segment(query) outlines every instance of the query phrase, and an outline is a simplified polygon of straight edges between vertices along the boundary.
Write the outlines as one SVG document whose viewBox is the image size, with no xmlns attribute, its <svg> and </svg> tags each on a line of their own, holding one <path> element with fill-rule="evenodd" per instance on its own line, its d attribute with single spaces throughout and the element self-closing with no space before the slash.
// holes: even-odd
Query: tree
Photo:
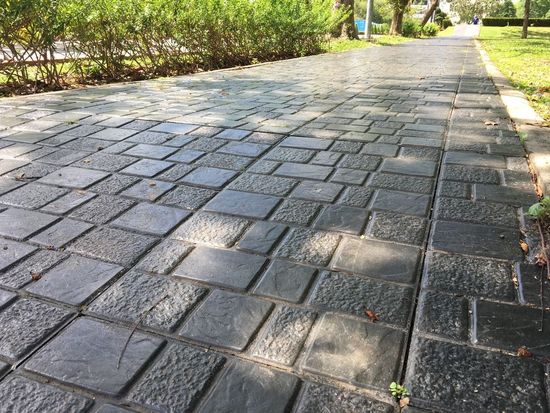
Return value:
<svg viewBox="0 0 550 413">
<path fill-rule="evenodd" d="M 530 0 L 530 18 L 550 18 L 550 0 Z M 525 4 L 525 0 L 520 0 L 517 5 L 517 17 L 523 17 L 524 15 Z"/>
<path fill-rule="evenodd" d="M 392 17 L 390 29 L 390 35 L 399 35 L 402 33 L 403 19 L 406 10 L 409 5 L 409 0 L 390 0 L 389 2 L 392 8 L 393 14 L 392 12 Z"/>
<path fill-rule="evenodd" d="M 522 30 L 522 39 L 527 39 L 528 33 L 529 20 L 530 10 L 530 0 L 525 0 L 524 9 L 523 25 Z"/>
<path fill-rule="evenodd" d="M 335 0 L 334 9 L 336 10 L 345 9 L 347 13 L 347 17 L 338 25 L 334 28 L 333 36 L 338 37 L 346 37 L 349 39 L 359 39 L 358 34 L 354 19 L 354 0 Z"/>
<path fill-rule="evenodd" d="M 452 10 L 459 15 L 461 21 L 471 21 L 475 15 L 480 16 L 488 15 L 492 15 L 499 3 L 498 0 L 453 0 L 451 4 Z"/>
<path fill-rule="evenodd" d="M 432 0 L 432 2 L 425 13 L 421 22 L 421 27 L 423 27 L 429 20 L 437 8 L 439 4 L 439 0 Z"/>
<path fill-rule="evenodd" d="M 494 16 L 499 17 L 515 17 L 517 12 L 514 3 L 510 0 L 504 0 L 503 2 L 499 4 L 493 14 Z"/>
</svg>

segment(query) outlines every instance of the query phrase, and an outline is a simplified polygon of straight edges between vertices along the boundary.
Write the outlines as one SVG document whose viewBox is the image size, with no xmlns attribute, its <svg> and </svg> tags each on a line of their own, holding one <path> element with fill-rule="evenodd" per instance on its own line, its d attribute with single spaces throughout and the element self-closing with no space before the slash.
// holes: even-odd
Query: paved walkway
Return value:
<svg viewBox="0 0 550 413">
<path fill-rule="evenodd" d="M 546 315 L 544 333 L 539 332 L 538 268 L 520 264 L 519 229 L 520 207 L 535 200 L 522 150 L 491 81 L 487 78 L 472 40 L 465 38 L 440 39 L 306 58 L 238 70 L 0 100 L 0 236 L 0 309 L 0 412 L 124 412 L 128 411 L 215 412 L 398 412 L 387 390 L 392 381 L 405 382 L 412 396 L 410 412 L 543 412 L 548 410 L 543 362 L 550 356 L 550 314 Z M 527 346 L 533 357 L 518 358 L 518 347 Z"/>
</svg>

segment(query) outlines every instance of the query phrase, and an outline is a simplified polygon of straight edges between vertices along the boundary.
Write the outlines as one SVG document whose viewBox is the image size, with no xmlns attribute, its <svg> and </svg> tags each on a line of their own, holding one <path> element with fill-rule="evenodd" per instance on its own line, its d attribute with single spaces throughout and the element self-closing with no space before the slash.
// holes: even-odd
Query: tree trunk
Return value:
<svg viewBox="0 0 550 413">
<path fill-rule="evenodd" d="M 346 37 L 349 39 L 357 39 L 359 38 L 356 26 L 355 27 L 354 10 L 354 0 L 335 0 L 335 8 L 339 8 L 343 7 L 347 9 L 349 13 L 348 17 L 337 27 L 335 29 L 332 36 L 339 37 Z"/>
<path fill-rule="evenodd" d="M 423 27 L 429 20 L 435 11 L 439 4 L 439 0 L 433 0 L 433 1 L 427 10 L 421 22 L 421 27 Z"/>
<path fill-rule="evenodd" d="M 391 23 L 390 31 L 390 35 L 401 35 L 402 31 L 403 20 L 404 14 L 404 10 L 394 10 Z"/>
<path fill-rule="evenodd" d="M 528 35 L 529 18 L 530 10 L 530 0 L 525 0 L 524 13 L 523 25 L 521 38 L 523 39 L 527 39 Z"/>
</svg>

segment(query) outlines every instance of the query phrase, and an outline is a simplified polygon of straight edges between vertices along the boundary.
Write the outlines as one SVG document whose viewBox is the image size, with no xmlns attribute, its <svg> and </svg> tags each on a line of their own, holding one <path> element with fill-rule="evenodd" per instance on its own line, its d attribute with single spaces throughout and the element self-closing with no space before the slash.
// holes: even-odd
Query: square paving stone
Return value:
<svg viewBox="0 0 550 413">
<path fill-rule="evenodd" d="M 246 173 L 241 175 L 235 180 L 229 184 L 228 188 L 231 189 L 251 192 L 255 192 L 268 195 L 274 195 L 283 196 L 288 194 L 297 183 L 294 179 L 278 177 L 267 175 L 263 175 Z"/>
<path fill-rule="evenodd" d="M 140 203 L 113 221 L 111 225 L 123 228 L 156 235 L 165 235 L 183 220 L 190 215 L 190 212 L 170 207 L 145 203 Z"/>
<path fill-rule="evenodd" d="M 0 284 L 14 288 L 20 288 L 33 281 L 32 274 L 42 274 L 48 269 L 62 260 L 66 258 L 68 254 L 51 250 L 43 249 L 26 258 L 10 269 L 0 274 Z"/>
<path fill-rule="evenodd" d="M 236 251 L 221 250 L 203 247 L 198 247 L 193 250 L 175 270 L 174 275 L 193 279 L 216 285 L 227 286 L 244 290 L 248 287 L 265 263 L 266 261 L 263 257 Z"/>
<path fill-rule="evenodd" d="M 476 339 L 477 344 L 504 349 L 514 352 L 521 346 L 526 346 L 533 354 L 543 356 L 550 357 L 550 341 L 547 333 L 550 328 L 550 311 L 545 311 L 543 319 L 541 332 L 541 310 L 531 307 L 491 302 L 480 300 L 476 302 L 475 322 Z"/>
<path fill-rule="evenodd" d="M 61 197 L 41 208 L 41 211 L 44 212 L 58 214 L 64 214 L 70 211 L 91 199 L 97 195 L 93 193 L 80 190 L 74 190 Z"/>
<path fill-rule="evenodd" d="M 208 344 L 227 348 L 241 352 L 247 346 L 253 335 L 271 310 L 272 304 L 258 299 L 220 290 L 214 290 L 201 305 L 189 318 L 180 332 L 182 336 Z"/>
<path fill-rule="evenodd" d="M 242 216 L 259 219 L 265 219 L 270 214 L 280 201 L 280 198 L 273 196 L 228 190 L 224 190 L 205 205 L 204 210 L 207 211 L 223 213 Z"/>
<path fill-rule="evenodd" d="M 402 215 L 397 213 L 377 211 L 373 213 L 373 219 L 369 232 L 372 236 L 380 239 L 410 244 L 419 246 L 423 245 L 428 220 L 415 216 Z"/>
<path fill-rule="evenodd" d="M 57 223 L 30 239 L 30 241 L 48 247 L 59 248 L 76 238 L 94 226 L 94 225 L 83 222 L 70 219 L 64 219 Z"/>
<path fill-rule="evenodd" d="M 184 164 L 175 164 L 170 168 L 159 175 L 157 177 L 162 180 L 173 182 L 177 181 L 190 172 L 194 168 L 192 166 Z"/>
<path fill-rule="evenodd" d="M 238 249 L 266 254 L 270 252 L 278 241 L 280 240 L 287 227 L 281 224 L 263 221 L 258 221 L 248 230 L 238 244 Z"/>
<path fill-rule="evenodd" d="M 181 149 L 170 156 L 167 160 L 186 163 L 191 163 L 199 158 L 205 154 L 205 152 L 195 150 L 187 149 Z"/>
<path fill-rule="evenodd" d="M 251 222 L 244 219 L 216 214 L 207 212 L 200 212 L 195 214 L 172 233 L 171 238 L 190 242 L 206 244 L 213 246 L 224 247 L 230 247 L 237 241 Z"/>
<path fill-rule="evenodd" d="M 134 184 L 139 181 L 139 178 L 131 176 L 121 175 L 117 174 L 113 174 L 100 182 L 90 187 L 89 190 L 102 194 L 114 195 L 118 194 L 123 190 Z"/>
<path fill-rule="evenodd" d="M 407 325 L 413 300 L 413 292 L 412 288 L 370 279 L 364 277 L 333 272 L 324 271 L 321 276 L 309 301 L 312 306 L 327 311 L 335 311 L 342 312 L 365 318 L 367 318 L 366 311 L 370 310 L 377 314 L 381 322 L 403 327 Z"/>
<path fill-rule="evenodd" d="M 149 180 L 143 180 L 138 183 L 120 193 L 121 195 L 145 200 L 154 201 L 168 191 L 174 187 L 174 184 L 169 183 L 161 181 Z"/>
<path fill-rule="evenodd" d="M 256 294 L 292 302 L 297 303 L 301 301 L 306 293 L 317 271 L 315 268 L 297 264 L 281 260 L 273 260 L 271 264 L 256 286 L 253 291 Z"/>
<path fill-rule="evenodd" d="M 313 164 L 332 166 L 336 165 L 340 159 L 342 155 L 342 154 L 335 152 L 326 151 L 322 151 L 317 153 L 311 162 Z"/>
<path fill-rule="evenodd" d="M 184 317 L 190 312 L 193 307 L 206 293 L 206 289 L 160 276 L 152 276 L 135 271 L 131 271 L 125 275 L 92 303 L 88 311 L 117 319 L 149 326 L 169 331 L 173 331 Z"/>
<path fill-rule="evenodd" d="M 430 196 L 415 193 L 405 192 L 399 192 L 387 190 L 378 190 L 371 208 L 376 209 L 387 210 L 412 215 L 427 216 L 430 205 Z"/>
<path fill-rule="evenodd" d="M 425 291 L 420 295 L 419 300 L 417 320 L 415 324 L 417 330 L 426 333 L 440 336 L 458 341 L 464 341 L 468 340 L 469 317 L 469 306 L 468 302 L 465 298 L 433 291 Z"/>
<path fill-rule="evenodd" d="M 432 161 L 409 159 L 384 159 L 381 170 L 383 172 L 394 173 L 408 175 L 413 175 L 429 177 L 435 176 L 437 164 Z"/>
<path fill-rule="evenodd" d="M 334 182 L 346 184 L 361 185 L 364 183 L 369 174 L 366 172 L 360 170 L 344 168 L 338 168 L 334 174 L 331 178 L 331 181 Z"/>
<path fill-rule="evenodd" d="M 240 361 L 236 361 L 224 370 L 221 377 L 208 397 L 199 410 L 200 413 L 219 412 L 236 412 L 259 413 L 265 412 L 276 413 L 282 413 L 288 411 L 299 380 L 295 377 L 289 374 L 260 367 L 250 363 Z"/>
<path fill-rule="evenodd" d="M 343 188 L 343 185 L 331 183 L 306 181 L 299 184 L 297 188 L 293 192 L 291 196 L 293 197 L 316 201 L 327 202 L 333 202 L 339 194 Z"/>
<path fill-rule="evenodd" d="M 342 168 L 357 169 L 367 171 L 375 171 L 380 163 L 381 159 L 379 156 L 376 156 L 364 154 L 346 154 L 343 158 L 339 165 Z"/>
<path fill-rule="evenodd" d="M 519 235 L 518 231 L 510 229 L 506 229 L 490 226 L 440 221 L 436 221 L 433 228 L 431 244 L 434 249 L 480 256 L 505 259 L 521 259 L 522 253 L 519 247 Z"/>
<path fill-rule="evenodd" d="M 38 182 L 65 187 L 82 189 L 88 187 L 109 175 L 105 172 L 73 167 L 65 167 L 49 174 L 41 178 Z"/>
<path fill-rule="evenodd" d="M 173 163 L 160 160 L 146 159 L 142 159 L 137 162 L 127 167 L 120 172 L 133 175 L 152 177 L 164 171 L 174 164 Z"/>
<path fill-rule="evenodd" d="M 154 409 L 158 409 L 169 412 L 182 412 L 190 411 L 196 405 L 200 398 L 206 391 L 225 361 L 224 357 L 212 352 L 208 352 L 181 344 L 174 344 L 166 349 L 161 359 L 154 364 L 132 390 L 129 395 L 128 399 L 141 405 Z"/>
<path fill-rule="evenodd" d="M 112 279 L 123 270 L 123 267 L 83 257 L 73 255 L 49 270 L 37 281 L 32 283 L 26 287 L 26 291 L 42 296 L 50 298 L 54 300 L 73 305 L 82 305 L 91 297 Z"/>
<path fill-rule="evenodd" d="M 183 123 L 171 123 L 165 122 L 167 123 L 161 123 L 149 130 L 153 131 L 169 133 L 180 134 L 185 134 L 194 130 L 198 128 L 198 125 L 195 125 Z"/>
<path fill-rule="evenodd" d="M 236 175 L 236 172 L 225 169 L 206 167 L 199 167 L 181 179 L 181 182 L 187 183 L 200 186 L 204 186 L 216 189 L 221 188 Z"/>
<path fill-rule="evenodd" d="M 192 244 L 184 243 L 186 242 L 171 239 L 167 239 L 158 245 L 140 261 L 140 262 L 135 268 L 144 271 L 162 274 L 166 274 L 172 270 L 193 248 Z"/>
<path fill-rule="evenodd" d="M 323 204 L 316 203 L 316 202 L 288 199 L 286 199 L 271 217 L 272 220 L 301 225 L 307 225 L 311 223 Z"/>
<path fill-rule="evenodd" d="M 332 231 L 344 232 L 357 235 L 361 233 L 367 220 L 369 213 L 364 209 L 360 208 L 356 208 L 340 205 L 330 205 L 325 208 L 315 223 L 314 228 Z"/>
<path fill-rule="evenodd" d="M 110 195 L 99 195 L 85 204 L 74 210 L 69 215 L 69 217 L 90 222 L 96 224 L 104 224 L 128 209 L 132 207 L 135 203 L 134 201 Z"/>
<path fill-rule="evenodd" d="M 0 312 L 0 355 L 12 363 L 20 359 L 36 347 L 66 321 L 71 317 L 71 313 L 65 310 L 37 301 L 25 299 L 20 299 L 10 306 Z"/>
<path fill-rule="evenodd" d="M 0 235 L 11 237 L 21 241 L 46 227 L 56 221 L 58 217 L 37 212 L 19 209 L 11 208 L 0 213 Z"/>
<path fill-rule="evenodd" d="M 0 270 L 3 270 L 9 266 L 22 259 L 31 253 L 36 250 L 36 247 L 26 244 L 14 241 L 3 239 L 0 238 Z"/>
<path fill-rule="evenodd" d="M 232 140 L 239 140 L 243 139 L 251 134 L 251 132 L 246 130 L 234 129 L 224 129 L 214 137 L 223 139 Z"/>
<path fill-rule="evenodd" d="M 504 412 L 520 412 L 534 411 L 543 412 L 547 409 L 544 391 L 544 373 L 542 365 L 532 359 L 521 358 L 444 342 L 434 341 L 426 339 L 418 339 L 413 345 L 413 349 L 409 359 L 405 384 L 415 399 L 415 404 L 420 404 L 430 409 L 467 412 L 495 411 Z"/>
<path fill-rule="evenodd" d="M 387 384 L 397 379 L 401 357 L 401 353 L 405 338 L 403 333 L 371 322 L 362 322 L 327 313 L 321 320 L 314 333 L 314 338 L 307 352 L 303 362 L 303 367 L 306 371 L 363 386 L 376 387 L 386 390 Z"/>
<path fill-rule="evenodd" d="M 165 340 L 135 332 L 129 341 L 130 330 L 105 324 L 88 318 L 79 318 L 32 357 L 25 365 L 26 370 L 87 389 L 115 396 L 119 395 L 130 384 L 141 369 L 157 352 Z"/>
<path fill-rule="evenodd" d="M 19 207 L 30 209 L 36 209 L 45 205 L 68 192 L 66 189 L 63 189 L 35 183 L 30 183 L 17 189 L 16 189 L 0 197 L 0 203 L 2 204 Z"/>
<path fill-rule="evenodd" d="M 236 155 L 252 157 L 257 157 L 270 148 L 269 145 L 255 143 L 243 142 L 230 142 L 218 150 L 218 151 L 222 153 L 226 153 Z"/>
<path fill-rule="evenodd" d="M 159 145 L 139 144 L 135 146 L 124 152 L 125 155 L 157 159 L 163 159 L 167 157 L 177 151 L 177 149 L 172 147 L 168 147 Z"/>
<path fill-rule="evenodd" d="M 58 411 L 69 412 L 87 412 L 92 408 L 93 400 L 87 398 L 72 392 L 67 392 L 46 384 L 40 383 L 17 375 L 13 375 L 5 379 L 0 385 L 0 398 L 2 402 L 1 412 L 15 412 L 38 413 L 52 411 L 53 405 Z"/>
<path fill-rule="evenodd" d="M 338 201 L 339 204 L 362 208 L 365 208 L 368 204 L 374 192 L 373 190 L 369 188 L 352 186 L 353 187 L 348 187 Z"/>
<path fill-rule="evenodd" d="M 202 188 L 197 188 L 189 186 L 180 185 L 164 195 L 159 199 L 159 203 L 170 205 L 192 210 L 196 210 L 203 206 L 206 202 L 212 198 L 217 192 L 213 190 Z"/>
<path fill-rule="evenodd" d="M 116 229 L 108 228 L 98 228 L 74 241 L 68 248 L 69 251 L 106 261 L 115 263 L 126 266 L 130 266 L 146 251 L 158 240 L 149 236 L 136 234 Z"/>
<path fill-rule="evenodd" d="M 340 236 L 332 233 L 299 228 L 295 228 L 289 233 L 276 253 L 277 256 L 285 257 L 295 261 L 299 261 L 310 264 L 324 266 L 328 264 L 340 240 Z"/>
<path fill-rule="evenodd" d="M 260 334 L 252 351 L 253 355 L 273 362 L 289 366 L 293 364 L 297 357 L 308 335 L 316 316 L 315 312 L 283 306 L 278 308 L 274 313 Z"/>
<path fill-rule="evenodd" d="M 289 177 L 309 179 L 316 180 L 325 180 L 328 176 L 332 172 L 333 168 L 324 166 L 303 164 L 295 163 L 284 163 L 276 169 L 275 174 Z"/>
<path fill-rule="evenodd" d="M 332 268 L 343 270 L 389 281 L 412 283 L 416 280 L 417 270 L 420 257 L 420 249 L 415 247 L 371 240 L 360 240 L 349 238 L 344 238 L 339 247 L 332 264 Z"/>
<path fill-rule="evenodd" d="M 102 170 L 110 172 L 114 172 L 126 167 L 137 161 L 137 159 L 131 157 L 114 154 L 99 152 L 86 157 L 73 165 L 79 167 Z"/>
<path fill-rule="evenodd" d="M 307 383 L 305 386 L 300 398 L 297 403 L 296 413 L 342 412 L 349 413 L 391 413 L 394 411 L 393 406 L 369 399 L 364 396 L 335 388 L 314 383 Z M 410 413 L 414 413 L 409 406 Z"/>
</svg>

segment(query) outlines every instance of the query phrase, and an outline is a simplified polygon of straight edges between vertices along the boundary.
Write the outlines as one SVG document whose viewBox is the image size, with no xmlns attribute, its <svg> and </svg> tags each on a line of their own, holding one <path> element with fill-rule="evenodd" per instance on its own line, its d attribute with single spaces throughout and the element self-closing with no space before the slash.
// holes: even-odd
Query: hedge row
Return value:
<svg viewBox="0 0 550 413">
<path fill-rule="evenodd" d="M 313 54 L 322 50 L 327 35 L 335 25 L 342 21 L 345 10 L 333 11 L 334 0 L 14 0 L 0 2 L 0 73 L 1 83 L 19 86 L 31 83 L 59 87 L 70 77 L 85 79 L 120 79 L 163 75 L 213 69 Z M 53 59 L 62 48 L 66 61 L 63 65 Z"/>
<path fill-rule="evenodd" d="M 523 26 L 523 18 L 494 17 L 488 18 L 483 18 L 481 23 L 485 26 L 497 26 L 501 27 L 506 26 Z M 550 27 L 550 19 L 534 18 L 529 20 L 529 25 L 536 27 Z"/>
</svg>

